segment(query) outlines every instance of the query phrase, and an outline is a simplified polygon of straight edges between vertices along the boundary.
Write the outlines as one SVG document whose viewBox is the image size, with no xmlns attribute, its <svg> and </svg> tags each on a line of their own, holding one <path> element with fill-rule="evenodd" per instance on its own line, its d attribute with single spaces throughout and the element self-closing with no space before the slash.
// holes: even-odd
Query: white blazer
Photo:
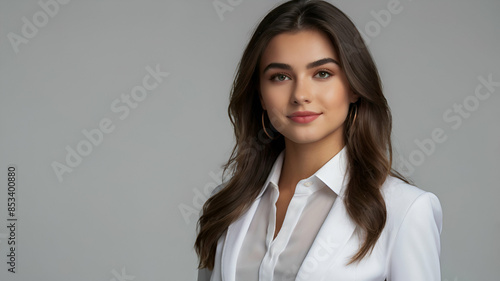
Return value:
<svg viewBox="0 0 500 281">
<path fill-rule="evenodd" d="M 442 211 L 439 199 L 435 195 L 408 184 L 395 177 L 388 176 L 381 189 L 383 197 L 386 203 L 387 213 L 386 224 L 371 254 L 365 256 L 361 262 L 345 266 L 351 256 L 357 252 L 363 240 L 357 227 L 347 213 L 344 198 L 345 182 L 338 176 L 340 192 L 299 269 L 295 280 L 328 281 L 326 280 L 345 281 L 432 281 L 441 280 L 440 263 L 440 236 L 442 228 Z M 202 269 L 198 270 L 198 281 L 235 281 L 237 259 L 244 238 L 260 200 L 260 195 L 239 219 L 232 223 L 219 239 L 216 250 L 214 270 Z M 212 195 L 222 188 L 224 183 L 215 188 Z M 345 166 L 347 160 L 343 159 L 341 164 Z"/>
</svg>

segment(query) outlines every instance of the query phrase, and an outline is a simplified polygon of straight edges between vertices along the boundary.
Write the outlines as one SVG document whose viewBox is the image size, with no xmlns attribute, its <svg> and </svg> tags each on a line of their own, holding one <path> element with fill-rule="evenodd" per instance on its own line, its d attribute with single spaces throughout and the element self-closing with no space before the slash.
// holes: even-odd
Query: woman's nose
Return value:
<svg viewBox="0 0 500 281">
<path fill-rule="evenodd" d="M 312 88 L 310 83 L 304 78 L 297 78 L 292 93 L 291 97 L 294 104 L 297 104 L 310 103 L 312 98 Z"/>
</svg>

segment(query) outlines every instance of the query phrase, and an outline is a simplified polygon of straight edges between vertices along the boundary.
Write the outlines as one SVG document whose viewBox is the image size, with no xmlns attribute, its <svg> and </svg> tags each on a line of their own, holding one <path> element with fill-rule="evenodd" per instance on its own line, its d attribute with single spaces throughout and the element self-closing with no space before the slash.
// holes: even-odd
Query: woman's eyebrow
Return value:
<svg viewBox="0 0 500 281">
<path fill-rule="evenodd" d="M 308 69 L 323 65 L 327 63 L 334 63 L 340 66 L 339 62 L 331 58 L 324 58 L 307 64 L 306 68 Z M 265 67 L 263 71 L 264 74 L 267 70 L 274 68 L 289 70 L 293 70 L 293 69 L 290 65 L 282 63 L 271 63 Z"/>
</svg>

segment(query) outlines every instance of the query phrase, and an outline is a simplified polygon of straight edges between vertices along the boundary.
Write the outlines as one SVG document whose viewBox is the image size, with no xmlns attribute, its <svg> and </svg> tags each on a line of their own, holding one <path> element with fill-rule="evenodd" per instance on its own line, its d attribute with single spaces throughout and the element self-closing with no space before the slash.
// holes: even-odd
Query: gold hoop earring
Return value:
<svg viewBox="0 0 500 281">
<path fill-rule="evenodd" d="M 263 111 L 262 114 L 262 120 L 261 118 L 262 122 L 262 126 L 265 133 L 271 140 L 275 139 L 276 138 L 272 138 L 268 133 L 265 126 L 264 121 L 264 112 L 266 111 Z"/>
<path fill-rule="evenodd" d="M 357 110 L 358 112 L 357 106 L 355 103 L 353 106 L 353 110 L 352 108 L 350 116 L 351 114 L 352 116 L 352 111 L 355 111 L 354 116 L 354 118 L 352 118 L 351 125 L 350 127 L 353 127 L 355 123 L 357 115 Z"/>
<path fill-rule="evenodd" d="M 354 118 L 352 124 L 354 125 L 356 120 L 358 108 L 357 104 L 355 107 L 355 113 Z"/>
</svg>

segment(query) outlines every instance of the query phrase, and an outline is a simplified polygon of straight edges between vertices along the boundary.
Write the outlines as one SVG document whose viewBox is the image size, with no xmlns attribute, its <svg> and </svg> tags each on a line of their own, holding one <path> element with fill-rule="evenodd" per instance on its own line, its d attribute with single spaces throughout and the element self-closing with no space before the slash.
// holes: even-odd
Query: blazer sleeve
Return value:
<svg viewBox="0 0 500 281">
<path fill-rule="evenodd" d="M 389 263 L 388 281 L 437 281 L 441 280 L 440 262 L 440 248 L 441 250 L 440 236 L 442 228 L 442 210 L 440 202 L 436 195 L 429 192 L 425 192 L 417 197 L 408 209 L 401 224 L 393 245 L 392 252 Z"/>
</svg>

